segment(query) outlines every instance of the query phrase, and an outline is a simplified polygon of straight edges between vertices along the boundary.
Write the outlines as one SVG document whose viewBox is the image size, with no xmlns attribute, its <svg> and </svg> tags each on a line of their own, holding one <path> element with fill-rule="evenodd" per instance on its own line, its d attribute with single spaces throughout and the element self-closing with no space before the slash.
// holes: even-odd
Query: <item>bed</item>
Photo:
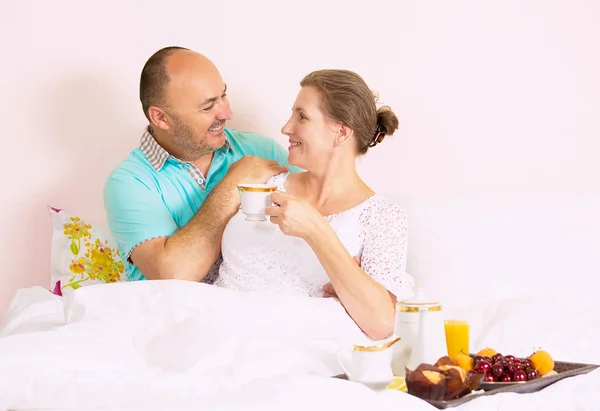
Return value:
<svg viewBox="0 0 600 411">
<path fill-rule="evenodd" d="M 406 393 L 392 390 L 374 391 L 358 383 L 330 377 L 342 373 L 335 356 L 338 346 L 368 342 L 335 299 L 314 299 L 233 291 L 202 284 L 174 280 L 93 284 L 58 297 L 43 286 L 18 290 L 7 312 L 0 334 L 0 409 L 21 410 L 170 409 L 253 410 L 308 409 L 389 409 L 434 410 L 431 405 Z M 541 195 L 504 198 L 397 198 L 408 214 L 412 236 L 409 245 L 409 271 L 443 303 L 446 315 L 467 314 L 471 322 L 471 346 L 492 348 L 522 356 L 542 347 L 558 361 L 600 364 L 600 304 L 595 287 L 600 227 L 596 210 L 600 209 L 600 196 L 586 193 L 574 195 Z M 534 394 L 505 393 L 479 398 L 455 408 L 459 410 L 600 410 L 600 369 L 585 375 L 564 379 Z"/>
</svg>

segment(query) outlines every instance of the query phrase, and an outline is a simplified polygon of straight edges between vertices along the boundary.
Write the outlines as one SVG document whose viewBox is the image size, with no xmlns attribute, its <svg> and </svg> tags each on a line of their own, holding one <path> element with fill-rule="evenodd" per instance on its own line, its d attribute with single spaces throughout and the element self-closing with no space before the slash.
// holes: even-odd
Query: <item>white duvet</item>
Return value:
<svg viewBox="0 0 600 411">
<path fill-rule="evenodd" d="M 433 410 L 432 406 L 408 394 L 389 390 L 378 393 L 357 383 L 329 378 L 341 372 L 334 355 L 340 344 L 364 343 L 366 339 L 335 299 L 314 299 L 239 292 L 186 281 L 145 281 L 85 287 L 62 299 L 39 287 L 20 290 L 12 302 L 0 335 L 0 410 L 93 409 L 243 410 L 374 409 Z M 469 311 L 472 324 L 472 348 L 491 346 L 502 352 L 525 355 L 542 346 L 558 360 L 600 364 L 600 303 L 590 295 L 560 296 L 499 300 L 470 307 L 448 307 Z M 600 369 L 586 375 L 565 379 L 535 394 L 501 394 L 480 398 L 460 406 L 458 410 L 600 410 Z"/>
</svg>

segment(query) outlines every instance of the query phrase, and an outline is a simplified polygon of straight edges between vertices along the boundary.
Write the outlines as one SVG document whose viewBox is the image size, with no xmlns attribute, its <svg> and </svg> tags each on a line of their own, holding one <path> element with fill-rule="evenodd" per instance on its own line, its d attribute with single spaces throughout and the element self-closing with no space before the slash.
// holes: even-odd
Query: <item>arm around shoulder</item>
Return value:
<svg viewBox="0 0 600 411">
<path fill-rule="evenodd" d="M 137 267 L 143 276 L 148 279 L 181 279 L 195 281 L 200 281 L 206 276 L 214 264 L 220 252 L 220 241 L 224 227 L 231 216 L 231 211 L 236 208 L 219 201 L 219 189 L 215 188 L 195 217 L 185 226 L 179 229 L 156 187 L 133 175 L 113 173 L 107 181 L 104 192 L 105 206 L 109 225 L 116 240 L 127 259 Z"/>
</svg>

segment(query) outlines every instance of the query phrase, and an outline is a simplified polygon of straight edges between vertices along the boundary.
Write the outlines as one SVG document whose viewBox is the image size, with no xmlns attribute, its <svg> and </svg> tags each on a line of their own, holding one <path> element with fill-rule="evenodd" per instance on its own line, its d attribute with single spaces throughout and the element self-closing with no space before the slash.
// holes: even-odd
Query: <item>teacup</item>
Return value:
<svg viewBox="0 0 600 411">
<path fill-rule="evenodd" d="M 245 221 L 266 221 L 265 208 L 272 205 L 270 198 L 271 193 L 277 190 L 277 186 L 265 184 L 238 184 L 238 189 L 240 194 L 242 211 L 246 216 Z"/>
<path fill-rule="evenodd" d="M 379 345 L 367 346 L 361 346 L 355 345 L 351 347 L 340 347 L 337 352 L 338 358 L 338 362 L 349 380 L 360 382 L 374 388 L 384 388 L 393 380 L 394 376 L 392 370 L 392 350 L 388 348 L 401 339 L 398 336 L 392 339 Z"/>
</svg>

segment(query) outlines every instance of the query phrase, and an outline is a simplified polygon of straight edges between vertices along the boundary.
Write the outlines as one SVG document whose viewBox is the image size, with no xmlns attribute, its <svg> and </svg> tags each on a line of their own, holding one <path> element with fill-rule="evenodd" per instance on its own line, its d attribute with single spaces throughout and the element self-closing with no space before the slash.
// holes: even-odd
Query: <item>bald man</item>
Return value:
<svg viewBox="0 0 600 411">
<path fill-rule="evenodd" d="M 109 176 L 104 187 L 104 200 L 108 223 L 126 263 L 126 273 L 129 280 L 156 279 L 182 279 L 212 283 L 218 272 L 221 238 L 226 224 L 239 208 L 240 204 L 237 183 L 265 183 L 269 177 L 288 170 L 287 151 L 272 139 L 259 135 L 226 128 L 226 121 L 233 117 L 227 97 L 227 87 L 215 65 L 205 56 L 184 48 L 170 47 L 160 50 L 150 57 L 142 70 L 140 84 L 140 98 L 143 110 L 149 124 L 141 139 L 141 143 Z"/>
</svg>

